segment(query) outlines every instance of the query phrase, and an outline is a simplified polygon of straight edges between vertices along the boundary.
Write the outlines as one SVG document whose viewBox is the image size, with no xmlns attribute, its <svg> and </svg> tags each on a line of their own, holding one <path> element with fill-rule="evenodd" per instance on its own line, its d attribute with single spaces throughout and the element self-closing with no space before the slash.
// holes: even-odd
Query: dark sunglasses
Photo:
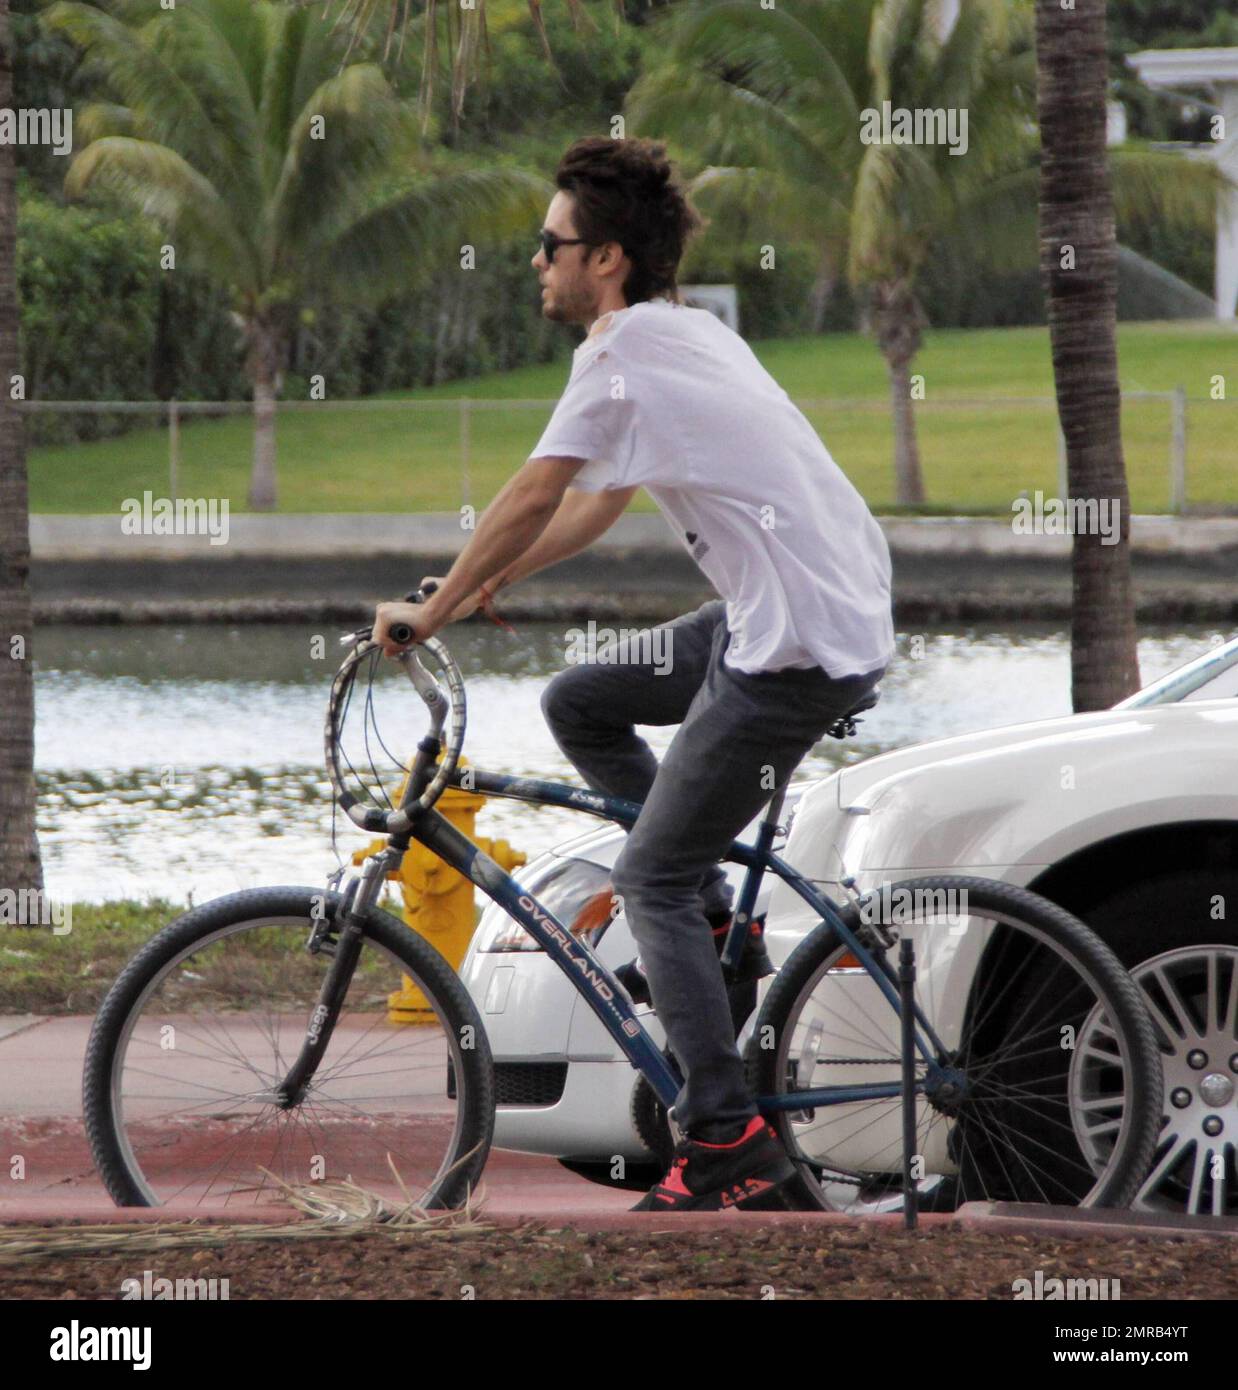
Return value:
<svg viewBox="0 0 1238 1390">
<path fill-rule="evenodd" d="M 562 238 L 543 228 L 539 233 L 540 245 L 548 264 L 553 263 L 555 253 L 560 246 L 583 244 L 593 244 L 579 238 L 572 239 Z"/>
</svg>

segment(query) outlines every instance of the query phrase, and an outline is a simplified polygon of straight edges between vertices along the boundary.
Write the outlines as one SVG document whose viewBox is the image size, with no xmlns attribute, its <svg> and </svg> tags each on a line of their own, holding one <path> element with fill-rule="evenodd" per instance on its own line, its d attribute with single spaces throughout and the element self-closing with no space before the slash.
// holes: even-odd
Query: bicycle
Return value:
<svg viewBox="0 0 1238 1390">
<path fill-rule="evenodd" d="M 444 643 L 429 637 L 387 663 L 365 628 L 340 639 L 350 647 L 332 682 L 325 731 L 326 765 L 336 806 L 359 828 L 386 837 L 346 880 L 343 866 L 325 885 L 245 889 L 194 908 L 159 931 L 126 966 L 101 1005 L 88 1043 L 83 1088 L 87 1134 L 100 1177 L 118 1205 L 153 1206 L 177 1199 L 218 1207 L 272 1195 L 276 1184 L 346 1177 L 429 1210 L 459 1207 L 476 1189 L 490 1151 L 495 1114 L 492 1060 L 481 1013 L 444 958 L 378 902 L 384 884 L 415 840 L 497 902 L 570 980 L 643 1078 L 659 1147 L 681 1078 L 597 953 L 613 915 L 584 931 L 562 919 L 433 808 L 447 786 L 587 813 L 629 827 L 641 805 L 567 784 L 459 767 L 466 726 L 465 681 Z M 747 869 L 721 959 L 728 981 L 736 978 L 763 874 L 780 877 L 819 919 L 767 987 L 744 1055 L 758 1104 L 788 1148 L 798 1176 L 779 1200 L 788 1205 L 838 1210 L 873 1203 L 911 1181 L 920 1200 L 942 1208 L 976 1197 L 1097 1206 L 1130 1204 L 1151 1161 L 1161 1121 L 1162 1076 L 1156 1035 L 1139 991 L 1110 950 L 1080 921 L 1040 896 L 1006 884 L 970 877 L 915 878 L 836 902 L 773 851 L 787 788 L 771 797 L 753 844 L 734 842 L 726 858 Z M 373 760 L 368 728 L 379 670 L 410 680 L 430 718 L 412 761 L 393 801 Z M 398 970 L 422 991 L 433 1023 L 409 1027 L 386 1022 L 386 991 Z M 343 731 L 361 672 L 367 672 L 363 722 L 371 778 L 358 772 L 344 747 Z"/>
</svg>

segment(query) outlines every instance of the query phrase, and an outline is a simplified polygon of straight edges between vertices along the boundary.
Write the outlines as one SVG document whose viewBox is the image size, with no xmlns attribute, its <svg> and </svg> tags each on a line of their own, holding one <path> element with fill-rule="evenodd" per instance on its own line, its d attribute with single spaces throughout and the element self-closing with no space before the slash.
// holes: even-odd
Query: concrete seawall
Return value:
<svg viewBox="0 0 1238 1390">
<path fill-rule="evenodd" d="M 211 545 L 207 536 L 123 535 L 116 516 L 32 516 L 33 586 L 37 623 L 351 621 L 365 617 L 377 599 L 399 597 L 427 574 L 442 574 L 468 538 L 456 513 L 396 515 L 239 515 L 229 518 L 227 544 Z M 879 518 L 894 557 L 896 614 L 901 624 L 959 620 L 1065 619 L 1070 611 L 1069 535 L 1016 535 L 1004 518 Z M 620 618 L 660 622 L 712 596 L 711 589 L 661 515 L 629 513 L 587 551 L 506 591 L 499 608 L 514 619 Z M 1140 621 L 1238 623 L 1238 518 L 1134 517 L 1132 523 L 1132 558 Z"/>
</svg>

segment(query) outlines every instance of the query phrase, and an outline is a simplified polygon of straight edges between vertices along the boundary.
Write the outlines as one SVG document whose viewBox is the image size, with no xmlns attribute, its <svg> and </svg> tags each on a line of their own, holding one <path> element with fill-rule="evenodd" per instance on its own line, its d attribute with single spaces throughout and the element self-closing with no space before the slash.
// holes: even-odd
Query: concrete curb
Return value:
<svg viewBox="0 0 1238 1390">
<path fill-rule="evenodd" d="M 108 560 L 128 564 L 147 559 L 189 559 L 220 561 L 239 556 L 278 558 L 356 558 L 364 556 L 455 555 L 469 538 L 458 512 L 397 514 L 229 514 L 225 543 L 213 544 L 203 519 L 199 535 L 122 534 L 120 515 L 31 515 L 31 546 L 33 561 Z M 1009 518 L 956 516 L 924 517 L 882 516 L 877 518 L 895 555 L 955 556 L 982 555 L 1040 561 L 1061 559 L 1071 552 L 1069 535 L 1015 535 Z M 1188 557 L 1238 549 L 1238 517 L 1183 517 L 1139 514 L 1131 518 L 1132 549 L 1136 554 Z M 601 555 L 682 554 L 684 546 L 658 513 L 628 513 L 589 549 Z"/>
<path fill-rule="evenodd" d="M 260 598 L 166 599 L 159 601 L 123 598 L 65 598 L 36 599 L 32 607 L 36 625 L 100 625 L 306 623 L 337 624 L 343 629 L 367 625 L 373 621 L 373 604 L 314 599 Z M 1071 618 L 1072 600 L 1069 588 L 1052 589 L 1028 584 L 977 591 L 900 585 L 896 583 L 893 603 L 894 621 L 901 626 L 955 622 L 1065 622 Z M 621 624 L 667 622 L 715 595 L 707 591 L 675 590 L 626 591 L 602 594 L 572 590 L 557 596 L 513 593 L 499 610 L 509 622 L 613 622 Z M 1238 588 L 1201 584 L 1136 591 L 1136 620 L 1142 623 L 1238 623 Z"/>
<path fill-rule="evenodd" d="M 1119 1209 L 1088 1209 L 995 1203 L 967 1203 L 955 1215 L 956 1222 L 961 1228 L 1056 1236 L 1121 1238 L 1144 1237 L 1179 1239 L 1200 1237 L 1238 1239 L 1238 1218 L 1191 1216 L 1185 1214 L 1141 1212 Z"/>
<path fill-rule="evenodd" d="M 920 1230 L 960 1229 L 1004 1235 L 1016 1234 L 1059 1239 L 1238 1239 L 1238 1220 L 1112 1210 L 1103 1211 L 969 1202 L 956 1213 L 924 1213 L 919 1216 Z M 500 1229 L 577 1230 L 592 1233 L 622 1232 L 647 1235 L 754 1228 L 807 1230 L 820 1228 L 903 1229 L 902 1213 L 863 1217 L 840 1213 L 762 1212 L 690 1212 L 671 1215 L 567 1205 L 550 1214 L 479 1211 L 479 1221 Z M 172 1204 L 159 1208 L 95 1207 L 89 1203 L 75 1209 L 37 1198 L 0 1204 L 0 1233 L 7 1227 L 45 1224 L 60 1227 L 128 1224 L 150 1226 L 186 1223 L 201 1225 L 293 1224 L 306 1219 L 288 1207 L 272 1205 L 228 1213 L 206 1213 L 191 1204 Z"/>
<path fill-rule="evenodd" d="M 171 1204 L 158 1208 L 83 1207 L 75 1211 L 66 1211 L 64 1205 L 34 1199 L 0 1204 L 0 1232 L 11 1226 L 52 1225 L 59 1227 L 134 1224 L 158 1226 L 176 1223 L 191 1223 L 197 1225 L 238 1225 L 294 1223 L 302 1219 L 295 1211 L 285 1206 L 256 1207 L 228 1214 L 203 1213 L 201 1209 L 187 1204 Z"/>
</svg>

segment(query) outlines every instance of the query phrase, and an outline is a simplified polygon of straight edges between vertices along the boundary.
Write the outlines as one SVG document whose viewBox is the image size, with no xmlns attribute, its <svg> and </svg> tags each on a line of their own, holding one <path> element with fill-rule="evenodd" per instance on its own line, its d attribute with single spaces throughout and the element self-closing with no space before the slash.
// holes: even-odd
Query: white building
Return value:
<svg viewBox="0 0 1238 1390">
<path fill-rule="evenodd" d="M 1146 85 L 1187 101 L 1197 101 L 1182 89 L 1206 89 L 1214 99 L 1218 134 L 1213 147 L 1190 147 L 1187 152 L 1215 160 L 1227 180 L 1219 189 L 1217 210 L 1215 298 L 1217 319 L 1233 321 L 1238 314 L 1238 48 L 1214 48 L 1146 51 L 1131 55 L 1127 61 Z"/>
</svg>

